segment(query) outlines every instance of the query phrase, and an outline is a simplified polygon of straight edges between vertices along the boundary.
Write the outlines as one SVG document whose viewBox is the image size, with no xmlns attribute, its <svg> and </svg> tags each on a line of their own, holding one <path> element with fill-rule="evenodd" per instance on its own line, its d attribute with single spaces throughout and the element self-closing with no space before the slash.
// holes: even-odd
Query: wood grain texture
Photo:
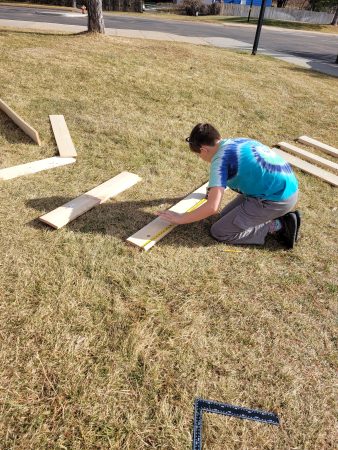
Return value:
<svg viewBox="0 0 338 450">
<path fill-rule="evenodd" d="M 26 134 L 36 143 L 41 147 L 41 143 L 38 132 L 25 121 L 7 105 L 4 101 L 0 99 L 0 108 L 18 127 Z"/>
<path fill-rule="evenodd" d="M 50 115 L 49 117 L 58 149 L 60 157 L 76 157 L 77 153 L 71 137 L 66 123 L 63 115 Z"/>
<path fill-rule="evenodd" d="M 0 180 L 8 180 L 22 176 L 36 173 L 42 171 L 74 163 L 77 160 L 74 158 L 68 158 L 52 157 L 47 159 L 39 160 L 35 161 L 11 167 L 2 169 L 0 169 Z"/>
<path fill-rule="evenodd" d="M 311 138 L 307 136 L 300 136 L 297 140 L 301 143 L 318 149 L 332 156 L 337 157 L 338 157 L 338 149 L 334 147 L 321 142 L 315 139 Z"/>
<path fill-rule="evenodd" d="M 137 246 L 146 251 L 153 247 L 156 243 L 173 230 L 176 226 L 158 217 L 155 219 L 140 230 L 128 238 L 127 241 L 136 246 Z M 208 183 L 206 183 L 172 207 L 168 210 L 179 213 L 183 213 L 193 209 L 206 198 Z"/>
<path fill-rule="evenodd" d="M 295 155 L 298 156 L 307 161 L 318 165 L 326 169 L 330 169 L 334 171 L 338 171 L 338 164 L 305 150 L 298 147 L 292 144 L 284 142 L 279 142 L 278 145 L 281 149 L 290 152 Z"/>
<path fill-rule="evenodd" d="M 316 166 L 295 156 L 276 148 L 272 149 L 293 166 L 305 172 L 315 176 L 332 185 L 338 187 L 338 177 L 334 174 Z"/>
<path fill-rule="evenodd" d="M 114 197 L 125 190 L 131 187 L 142 179 L 133 173 L 123 172 L 111 179 L 80 196 L 72 200 L 39 218 L 43 222 L 54 228 L 59 229 L 65 225 L 94 207 L 106 201 L 110 198 Z"/>
</svg>

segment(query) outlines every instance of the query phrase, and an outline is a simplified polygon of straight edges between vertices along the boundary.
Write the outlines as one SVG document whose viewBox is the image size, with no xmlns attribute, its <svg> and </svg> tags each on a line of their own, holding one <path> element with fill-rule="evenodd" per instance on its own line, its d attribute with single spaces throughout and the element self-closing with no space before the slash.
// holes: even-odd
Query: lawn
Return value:
<svg viewBox="0 0 338 450">
<path fill-rule="evenodd" d="M 34 145 L 1 113 L 0 118 L 1 168 L 52 156 L 56 151 L 47 114 L 64 114 L 79 155 L 77 164 L 1 183 L 0 378 L 0 446 L 2 450 L 58 449 L 77 450 L 134 449 L 189 450 L 195 396 L 276 412 L 281 420 L 280 428 L 211 415 L 205 421 L 203 450 L 246 449 L 255 450 L 334 449 L 334 379 L 337 366 L 334 346 L 337 285 L 337 209 L 335 188 L 298 171 L 301 193 L 299 205 L 304 214 L 303 238 L 294 251 L 286 251 L 271 239 L 265 248 L 244 247 L 242 253 L 228 253 L 208 236 L 209 221 L 178 228 L 146 254 L 126 244 L 125 239 L 152 219 L 156 210 L 170 206 L 207 180 L 209 168 L 185 147 L 184 139 L 197 121 L 209 121 L 221 129 L 224 136 L 251 136 L 269 145 L 305 134 L 336 145 L 338 80 L 269 58 L 186 44 L 79 35 L 57 35 L 0 31 L 0 96 L 40 132 L 42 147 Z M 37 222 L 37 217 L 125 170 L 140 174 L 144 181 L 57 231 Z M 234 196 L 228 192 L 225 202 Z"/>
<path fill-rule="evenodd" d="M 264 26 L 270 26 L 282 28 L 299 30 L 304 31 L 312 31 L 328 33 L 334 34 L 338 34 L 338 27 L 328 24 L 326 25 L 297 22 L 275 20 L 269 19 L 264 19 Z M 214 16 L 205 16 L 205 18 L 202 16 L 198 18 L 206 22 L 225 23 L 229 23 L 248 24 L 246 17 L 236 17 Z M 249 23 L 256 25 L 259 19 L 251 18 Z"/>
<path fill-rule="evenodd" d="M 180 13 L 175 14 L 175 9 L 171 12 L 165 12 L 160 10 L 157 12 L 147 12 L 143 14 L 143 17 L 148 18 L 150 17 L 174 20 L 198 22 L 221 24 L 227 25 L 232 23 L 240 25 L 257 25 L 258 20 L 254 18 L 251 18 L 249 24 L 248 24 L 247 17 L 227 16 L 214 15 L 198 16 L 190 16 L 179 14 Z M 264 19 L 264 26 L 292 29 L 304 31 L 320 32 L 332 34 L 338 34 L 338 27 L 329 24 L 325 25 L 304 23 L 300 22 L 283 21 L 267 19 Z M 107 14 L 127 14 L 132 15 L 133 13 L 104 12 Z"/>
</svg>

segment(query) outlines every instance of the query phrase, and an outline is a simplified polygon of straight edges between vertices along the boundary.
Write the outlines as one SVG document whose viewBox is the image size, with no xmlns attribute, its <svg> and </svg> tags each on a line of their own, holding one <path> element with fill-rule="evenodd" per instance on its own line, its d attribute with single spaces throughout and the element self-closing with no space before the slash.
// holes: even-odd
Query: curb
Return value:
<svg viewBox="0 0 338 450">
<path fill-rule="evenodd" d="M 70 12 L 46 11 L 35 11 L 35 14 L 39 15 L 56 16 L 68 17 L 77 18 L 86 17 L 89 15 L 75 12 Z"/>
</svg>

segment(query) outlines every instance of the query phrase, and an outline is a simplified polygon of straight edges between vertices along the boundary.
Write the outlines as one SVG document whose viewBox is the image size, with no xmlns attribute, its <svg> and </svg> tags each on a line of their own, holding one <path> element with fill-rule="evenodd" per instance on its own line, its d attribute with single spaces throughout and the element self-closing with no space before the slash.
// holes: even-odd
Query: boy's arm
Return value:
<svg viewBox="0 0 338 450">
<path fill-rule="evenodd" d="M 167 210 L 168 211 L 159 212 L 158 215 L 163 219 L 171 223 L 176 224 L 185 224 L 194 222 L 199 221 L 215 214 L 218 212 L 225 188 L 223 187 L 213 187 L 209 189 L 207 202 L 203 204 L 198 208 L 191 212 L 182 213 L 182 214 Z"/>
</svg>

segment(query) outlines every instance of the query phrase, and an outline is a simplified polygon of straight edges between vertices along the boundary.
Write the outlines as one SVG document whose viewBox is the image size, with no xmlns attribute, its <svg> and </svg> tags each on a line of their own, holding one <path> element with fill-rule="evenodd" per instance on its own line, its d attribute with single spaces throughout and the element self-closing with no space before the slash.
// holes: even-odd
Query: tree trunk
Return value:
<svg viewBox="0 0 338 450">
<path fill-rule="evenodd" d="M 331 23 L 331 25 L 337 26 L 338 24 L 338 7 L 337 7 L 334 17 Z"/>
<path fill-rule="evenodd" d="M 87 2 L 88 18 L 88 31 L 91 32 L 101 33 L 105 33 L 103 16 L 102 11 L 102 0 L 88 0 Z"/>
<path fill-rule="evenodd" d="M 76 0 L 73 0 L 72 3 L 72 7 L 75 8 L 76 8 Z"/>
</svg>

